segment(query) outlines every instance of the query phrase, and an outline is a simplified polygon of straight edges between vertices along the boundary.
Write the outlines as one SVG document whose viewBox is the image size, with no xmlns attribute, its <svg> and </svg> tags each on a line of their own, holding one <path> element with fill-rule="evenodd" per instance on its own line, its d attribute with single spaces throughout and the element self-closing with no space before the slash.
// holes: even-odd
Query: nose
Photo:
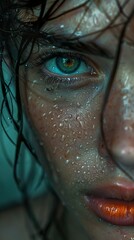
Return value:
<svg viewBox="0 0 134 240">
<path fill-rule="evenodd" d="M 109 151 L 112 157 L 112 159 L 125 169 L 133 170 L 134 174 L 134 67 L 133 69 L 134 63 L 134 59 L 132 51 L 134 51 L 127 46 L 122 55 L 120 59 L 120 63 L 117 70 L 116 74 L 113 80 L 113 84 L 111 89 L 109 95 L 103 115 L 103 130 L 106 144 Z"/>
</svg>

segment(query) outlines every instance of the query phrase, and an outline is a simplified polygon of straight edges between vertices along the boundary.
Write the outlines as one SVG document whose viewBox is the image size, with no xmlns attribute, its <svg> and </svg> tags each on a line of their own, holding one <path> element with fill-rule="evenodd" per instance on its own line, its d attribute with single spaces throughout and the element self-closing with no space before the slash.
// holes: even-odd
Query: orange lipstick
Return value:
<svg viewBox="0 0 134 240">
<path fill-rule="evenodd" d="M 93 197 L 86 199 L 86 200 L 88 208 L 92 209 L 95 212 L 97 216 L 110 223 L 117 225 L 131 226 L 134 225 L 134 201 L 130 202 L 116 199 L 106 199 L 100 198 Z"/>
</svg>

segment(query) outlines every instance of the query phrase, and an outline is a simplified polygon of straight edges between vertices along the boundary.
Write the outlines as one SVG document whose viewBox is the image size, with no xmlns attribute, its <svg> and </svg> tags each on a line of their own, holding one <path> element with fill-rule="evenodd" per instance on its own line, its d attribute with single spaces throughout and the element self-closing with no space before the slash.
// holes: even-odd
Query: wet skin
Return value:
<svg viewBox="0 0 134 240">
<path fill-rule="evenodd" d="M 92 54 L 83 47 L 77 50 L 67 49 L 62 46 L 62 51 L 57 48 L 52 48 L 52 45 L 46 46 L 40 44 L 39 52 L 35 50 L 31 55 L 27 69 L 22 69 L 23 75 L 20 84 L 21 93 L 25 112 L 33 131 L 35 138 L 34 146 L 40 161 L 58 194 L 69 210 L 68 223 L 71 221 L 71 214 L 77 217 L 78 224 L 81 224 L 81 229 L 76 227 L 75 232 L 85 231 L 85 236 L 84 240 L 88 239 L 99 240 L 103 239 L 116 240 L 124 239 L 129 240 L 134 238 L 134 227 L 130 226 L 122 226 L 114 225 L 102 220 L 98 217 L 90 210 L 85 207 L 84 194 L 92 191 L 101 184 L 114 183 L 124 180 L 131 184 L 132 181 L 127 174 L 133 175 L 134 169 L 134 111 L 133 102 L 134 82 L 133 78 L 134 72 L 134 49 L 133 45 L 134 37 L 134 21 L 133 17 L 128 25 L 122 46 L 122 50 L 118 67 L 113 80 L 113 84 L 106 105 L 103 115 L 103 126 L 105 139 L 107 144 L 107 149 L 104 143 L 101 130 L 101 114 L 107 88 L 114 63 L 120 35 L 126 19 L 125 15 L 121 14 L 113 24 L 119 24 L 113 28 L 105 30 L 102 34 L 92 34 L 82 38 L 80 41 L 88 45 L 92 40 L 107 52 L 109 56 L 102 56 Z M 48 22 L 44 29 L 58 35 L 58 33 L 68 36 L 76 31 L 73 37 L 82 36 L 105 28 L 118 14 L 118 9 L 116 1 L 111 1 L 105 0 L 87 5 L 86 12 L 84 6 L 65 14 L 55 20 Z M 38 58 L 39 54 L 50 52 L 72 52 L 79 55 L 90 67 L 87 73 L 83 73 L 72 75 L 60 76 L 47 70 L 45 65 L 32 67 L 33 59 Z M 83 3 L 85 1 L 66 1 L 62 8 L 58 10 L 59 14 Z M 129 16 L 134 6 L 133 0 L 128 2 L 124 9 L 124 13 Z M 89 70 L 92 66 L 93 74 Z M 71 235 L 69 239 L 75 239 Z M 125 2 L 121 0 L 121 5 Z M 57 78 L 52 78 L 55 74 Z M 27 71 L 26 75 L 23 74 Z"/>
</svg>

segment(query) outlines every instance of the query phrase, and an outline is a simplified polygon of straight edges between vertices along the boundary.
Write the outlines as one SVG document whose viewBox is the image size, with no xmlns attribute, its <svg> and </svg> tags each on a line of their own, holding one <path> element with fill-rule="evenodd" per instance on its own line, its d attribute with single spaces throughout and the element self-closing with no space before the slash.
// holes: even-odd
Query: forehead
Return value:
<svg viewBox="0 0 134 240">
<path fill-rule="evenodd" d="M 57 8 L 57 11 L 53 14 L 52 19 L 48 24 L 52 30 L 53 31 L 58 33 L 59 32 L 64 32 L 64 34 L 73 34 L 73 32 L 76 36 L 90 34 L 88 33 L 93 33 L 98 31 L 104 29 L 111 24 L 114 26 L 120 25 L 126 22 L 134 7 L 134 1 L 132 0 L 86 0 L 65 0 L 62 5 Z M 47 11 L 50 8 L 55 1 L 48 1 L 47 7 Z M 57 7 L 58 3 L 62 1 L 57 1 Z M 117 32 L 119 31 L 118 29 Z"/>
<path fill-rule="evenodd" d="M 101 41 L 103 45 L 109 44 L 109 38 L 112 44 L 119 38 L 121 28 L 128 19 L 134 8 L 134 0 L 57 0 L 48 0 L 46 6 L 45 14 L 51 9 L 52 13 L 50 19 L 46 21 L 42 29 L 43 31 L 47 31 L 55 35 L 71 36 L 75 37 L 79 37 L 84 36 L 84 41 L 98 39 L 99 34 L 99 41 Z M 134 40 L 134 18 L 132 18 L 127 31 L 126 38 Z M 34 17 L 26 17 L 26 15 L 30 15 L 30 13 L 26 13 L 25 16 L 22 14 L 22 18 L 27 19 L 31 18 L 33 21 L 36 20 L 36 16 L 38 17 L 40 10 L 40 5 L 34 10 Z M 104 32 L 102 33 L 100 37 L 100 32 Z M 108 27 L 111 26 L 111 28 Z"/>
</svg>

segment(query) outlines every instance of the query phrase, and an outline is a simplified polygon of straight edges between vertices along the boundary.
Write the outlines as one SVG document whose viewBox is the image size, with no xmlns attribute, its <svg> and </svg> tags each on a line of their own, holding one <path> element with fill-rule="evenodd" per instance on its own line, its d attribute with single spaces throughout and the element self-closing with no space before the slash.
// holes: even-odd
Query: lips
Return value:
<svg viewBox="0 0 134 240">
<path fill-rule="evenodd" d="M 87 193 L 84 198 L 87 208 L 91 210 L 99 217 L 108 222 L 112 224 L 126 226 L 134 226 L 134 183 L 129 182 L 125 181 L 121 180 L 123 181 L 118 181 L 114 182 L 111 184 L 104 185 L 96 188 L 91 193 Z"/>
</svg>

